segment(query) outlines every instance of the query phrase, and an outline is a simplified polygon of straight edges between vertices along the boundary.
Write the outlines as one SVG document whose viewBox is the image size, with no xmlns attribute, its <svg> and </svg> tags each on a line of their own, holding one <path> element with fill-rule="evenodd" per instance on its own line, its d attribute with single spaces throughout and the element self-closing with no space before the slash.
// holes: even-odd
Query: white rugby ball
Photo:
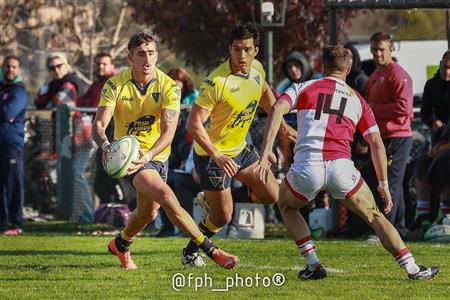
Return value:
<svg viewBox="0 0 450 300">
<path fill-rule="evenodd" d="M 126 175 L 128 169 L 134 160 L 138 157 L 140 148 L 139 143 L 136 137 L 132 136 L 123 136 L 112 143 L 110 147 L 110 151 L 106 158 L 106 171 L 108 175 L 114 178 L 120 178 Z"/>
<path fill-rule="evenodd" d="M 434 242 L 446 243 L 450 243 L 450 225 L 434 225 L 424 233 L 424 239 L 425 241 Z"/>
</svg>

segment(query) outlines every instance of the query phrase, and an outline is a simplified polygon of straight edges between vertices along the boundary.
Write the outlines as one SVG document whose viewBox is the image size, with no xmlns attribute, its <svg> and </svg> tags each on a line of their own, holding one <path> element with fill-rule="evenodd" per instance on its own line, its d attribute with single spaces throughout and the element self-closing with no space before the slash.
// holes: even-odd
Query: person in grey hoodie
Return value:
<svg viewBox="0 0 450 300">
<path fill-rule="evenodd" d="M 310 63 L 302 53 L 297 51 L 295 51 L 290 53 L 282 64 L 282 70 L 286 77 L 286 79 L 281 82 L 277 89 L 277 93 L 274 94 L 278 97 L 293 83 L 300 83 L 312 79 L 312 71 Z M 282 157 L 282 170 L 288 170 L 291 163 L 293 154 L 292 149 L 293 144 L 287 139 L 280 137 L 279 140 Z M 283 117 L 287 123 L 296 130 L 297 124 L 296 114 L 288 114 Z"/>
<path fill-rule="evenodd" d="M 312 71 L 310 62 L 307 59 L 301 52 L 295 51 L 290 53 L 282 64 L 282 70 L 286 77 L 286 79 L 281 82 L 277 89 L 278 93 L 282 93 L 293 83 L 300 83 L 308 80 L 312 78 Z"/>
</svg>

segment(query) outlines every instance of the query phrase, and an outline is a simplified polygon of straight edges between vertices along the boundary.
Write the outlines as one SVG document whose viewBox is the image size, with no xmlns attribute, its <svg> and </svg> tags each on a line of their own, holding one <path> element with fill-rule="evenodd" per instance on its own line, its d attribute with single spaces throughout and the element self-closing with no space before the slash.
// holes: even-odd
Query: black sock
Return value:
<svg viewBox="0 0 450 300">
<path fill-rule="evenodd" d="M 254 203 L 254 202 L 251 197 L 251 192 L 248 187 L 244 186 L 237 188 L 231 190 L 232 198 L 234 203 Z"/>
<path fill-rule="evenodd" d="M 217 248 L 212 241 L 210 241 L 206 236 L 204 241 L 201 245 L 197 246 L 204 251 L 211 259 L 212 257 L 213 250 Z"/>
<path fill-rule="evenodd" d="M 198 226 L 200 230 L 207 238 L 207 240 L 213 236 L 215 235 L 215 233 L 211 231 L 206 227 L 205 222 L 206 224 L 206 219 L 203 219 L 198 225 Z M 200 247 L 192 240 L 191 239 L 185 249 L 185 254 L 187 254 L 191 255 L 196 252 L 198 252 Z"/>
<path fill-rule="evenodd" d="M 125 252 L 129 251 L 130 247 L 132 243 L 132 241 L 125 240 L 122 238 L 121 237 L 120 233 L 116 236 L 115 241 L 115 242 L 117 249 L 121 252 Z"/>
</svg>

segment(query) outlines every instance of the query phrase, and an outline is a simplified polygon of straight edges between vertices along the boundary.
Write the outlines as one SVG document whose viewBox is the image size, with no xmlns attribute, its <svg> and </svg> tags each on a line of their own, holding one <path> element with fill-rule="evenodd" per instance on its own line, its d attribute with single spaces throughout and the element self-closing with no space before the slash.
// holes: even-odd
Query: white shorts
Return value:
<svg viewBox="0 0 450 300">
<path fill-rule="evenodd" d="M 325 190 L 330 192 L 334 199 L 344 199 L 351 196 L 361 187 L 363 180 L 360 173 L 355 167 L 353 161 L 346 159 L 339 159 L 327 161 L 310 161 L 294 162 L 291 166 L 285 178 L 285 183 L 294 196 L 304 201 L 312 201 L 320 191 Z"/>
</svg>

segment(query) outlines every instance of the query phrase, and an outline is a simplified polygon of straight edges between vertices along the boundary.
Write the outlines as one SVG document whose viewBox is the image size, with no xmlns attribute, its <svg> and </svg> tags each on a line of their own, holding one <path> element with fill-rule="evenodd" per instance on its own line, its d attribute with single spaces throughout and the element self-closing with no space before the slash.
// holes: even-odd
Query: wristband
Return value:
<svg viewBox="0 0 450 300">
<path fill-rule="evenodd" d="M 106 146 L 110 145 L 109 141 L 104 141 L 102 145 L 101 144 L 101 149 L 104 150 Z"/>
<path fill-rule="evenodd" d="M 384 189 L 389 189 L 388 180 L 382 180 L 380 181 L 379 179 L 378 184 L 379 182 L 379 187 L 383 188 Z"/>
</svg>

